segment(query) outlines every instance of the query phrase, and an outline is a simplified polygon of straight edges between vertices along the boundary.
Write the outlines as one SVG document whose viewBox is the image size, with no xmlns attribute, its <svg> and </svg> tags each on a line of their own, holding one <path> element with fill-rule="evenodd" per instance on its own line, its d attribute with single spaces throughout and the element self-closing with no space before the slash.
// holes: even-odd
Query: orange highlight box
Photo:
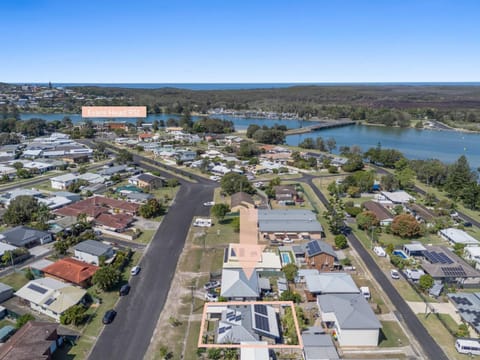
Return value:
<svg viewBox="0 0 480 360">
<path fill-rule="evenodd" d="M 228 302 L 205 302 L 202 316 L 198 341 L 198 348 L 261 348 L 266 347 L 270 349 L 303 349 L 303 343 L 294 303 L 291 301 L 232 301 Z M 266 345 L 260 342 L 257 344 L 253 343 L 243 344 L 207 344 L 203 342 L 208 314 L 207 314 L 209 306 L 216 307 L 241 306 L 248 306 L 251 305 L 271 305 L 275 306 L 290 307 L 292 312 L 296 333 L 297 333 L 298 345 L 276 344 L 268 344 Z"/>
<path fill-rule="evenodd" d="M 85 118 L 145 118 L 147 115 L 147 110 L 146 106 L 82 106 L 82 117 Z"/>
</svg>

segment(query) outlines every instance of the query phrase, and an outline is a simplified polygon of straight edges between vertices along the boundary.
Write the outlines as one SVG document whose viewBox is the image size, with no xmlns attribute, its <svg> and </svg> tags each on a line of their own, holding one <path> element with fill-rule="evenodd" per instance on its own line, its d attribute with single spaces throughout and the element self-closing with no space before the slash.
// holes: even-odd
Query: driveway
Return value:
<svg viewBox="0 0 480 360">
<path fill-rule="evenodd" d="M 149 220 L 141 218 L 136 218 L 136 219 L 133 224 L 133 227 L 139 228 L 143 230 L 156 230 L 160 224 L 160 222 Z"/>
</svg>

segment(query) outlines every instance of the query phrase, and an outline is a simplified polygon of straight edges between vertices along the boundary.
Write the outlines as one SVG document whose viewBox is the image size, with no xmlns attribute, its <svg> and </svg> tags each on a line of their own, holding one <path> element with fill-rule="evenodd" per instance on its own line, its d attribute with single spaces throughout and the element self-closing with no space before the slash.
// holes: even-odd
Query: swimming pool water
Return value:
<svg viewBox="0 0 480 360">
<path fill-rule="evenodd" d="M 284 253 L 281 253 L 282 262 L 283 264 L 287 264 L 291 263 L 290 255 L 288 253 L 282 252 Z"/>
<path fill-rule="evenodd" d="M 392 254 L 400 257 L 404 259 L 406 259 L 409 257 L 401 250 L 394 250 Z"/>
</svg>

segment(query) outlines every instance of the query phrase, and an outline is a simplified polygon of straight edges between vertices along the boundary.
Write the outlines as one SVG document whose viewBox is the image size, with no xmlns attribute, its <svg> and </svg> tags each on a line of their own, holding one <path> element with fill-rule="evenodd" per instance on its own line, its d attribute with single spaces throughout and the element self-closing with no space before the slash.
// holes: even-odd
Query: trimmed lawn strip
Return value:
<svg viewBox="0 0 480 360">
<path fill-rule="evenodd" d="M 417 316 L 427 329 L 430 334 L 435 340 L 442 348 L 446 354 L 450 359 L 464 360 L 471 359 L 467 355 L 463 355 L 458 353 L 455 348 L 455 338 L 450 335 L 450 334 L 440 321 L 433 314 L 429 314 L 426 318 L 424 314 L 417 314 Z"/>
<path fill-rule="evenodd" d="M 198 358 L 196 352 L 198 341 L 198 340 L 200 333 L 200 328 L 201 322 L 199 321 L 191 321 L 190 324 L 188 337 L 186 341 L 186 343 L 185 360 L 197 360 Z M 203 310 L 203 305 L 202 308 Z"/>
<path fill-rule="evenodd" d="M 405 346 L 409 343 L 408 339 L 396 321 L 381 321 L 382 326 L 380 338 L 380 342 L 379 347 L 398 347 Z"/>
<path fill-rule="evenodd" d="M 15 291 L 17 291 L 22 287 L 27 284 L 29 280 L 25 277 L 25 274 L 23 270 L 17 270 L 17 271 L 6 276 L 2 278 L 1 277 L 1 282 L 12 287 Z"/>
<path fill-rule="evenodd" d="M 156 230 L 142 230 L 142 232 L 140 236 L 134 240 L 132 241 L 135 242 L 144 244 L 148 244 L 152 239 L 154 234 L 155 234 Z"/>
</svg>

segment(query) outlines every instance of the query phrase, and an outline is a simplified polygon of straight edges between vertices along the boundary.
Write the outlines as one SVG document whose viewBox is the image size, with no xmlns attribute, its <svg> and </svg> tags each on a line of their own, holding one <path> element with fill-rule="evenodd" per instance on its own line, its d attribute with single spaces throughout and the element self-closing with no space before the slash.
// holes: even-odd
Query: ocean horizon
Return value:
<svg viewBox="0 0 480 360">
<path fill-rule="evenodd" d="M 327 87 L 334 86 L 480 86 L 480 82 L 306 82 L 278 83 L 56 83 L 52 82 L 52 87 L 67 87 L 86 86 L 109 87 L 121 88 L 142 89 L 150 89 L 173 88 L 189 90 L 238 90 L 261 89 L 266 89 L 285 88 L 299 86 L 323 86 Z M 11 83 L 15 85 L 27 85 L 48 86 L 49 83 L 22 82 L 24 83 Z"/>
</svg>

